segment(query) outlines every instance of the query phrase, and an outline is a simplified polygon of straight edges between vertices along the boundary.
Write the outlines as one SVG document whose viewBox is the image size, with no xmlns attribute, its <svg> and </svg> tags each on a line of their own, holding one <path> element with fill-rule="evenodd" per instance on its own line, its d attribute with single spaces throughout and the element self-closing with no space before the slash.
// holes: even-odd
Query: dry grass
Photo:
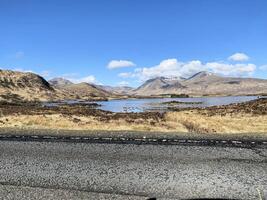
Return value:
<svg viewBox="0 0 267 200">
<path fill-rule="evenodd" d="M 147 121 L 140 119 L 133 122 L 127 122 L 126 120 L 120 119 L 116 120 L 112 120 L 108 122 L 102 122 L 94 117 L 80 116 L 66 116 L 59 114 L 54 114 L 52 115 L 17 115 L 7 116 L 0 118 L 0 127 L 13 127 L 22 128 L 45 129 L 55 129 L 78 130 L 114 130 L 145 131 L 160 131 L 164 132 L 174 130 L 183 132 L 187 131 L 185 127 L 180 124 L 176 128 L 170 127 L 166 124 L 161 122 L 156 123 L 151 121 Z"/>
<path fill-rule="evenodd" d="M 206 133 L 257 133 L 267 133 L 267 115 L 259 115 L 243 114 L 227 115 L 223 116 L 219 115 L 208 116 L 202 114 L 197 111 L 182 111 L 180 112 L 173 112 L 167 113 L 166 117 L 166 121 L 170 123 L 182 123 L 186 127 L 189 132 Z"/>
<path fill-rule="evenodd" d="M 245 114 L 227 115 L 223 116 L 219 115 L 210 116 L 199 113 L 198 111 L 190 111 L 170 112 L 165 115 L 165 120 L 158 122 L 154 122 L 151 118 L 151 120 L 138 119 L 130 122 L 124 119 L 111 120 L 107 122 L 104 122 L 92 116 L 66 116 L 61 114 L 43 115 L 12 115 L 0 117 L 0 127 L 14 127 L 21 128 L 44 129 L 55 129 L 78 130 L 115 130 L 141 131 L 180 132 L 191 132 L 207 134 L 212 133 L 217 133 L 221 134 L 230 133 L 267 133 L 267 115 L 256 116 L 249 114 Z"/>
<path fill-rule="evenodd" d="M 165 114 L 155 113 L 115 113 L 107 112 L 80 105 L 55 107 L 47 108 L 38 106 L 24 105 L 9 105 L 3 104 L 0 108 L 0 127 L 11 127 L 37 129 L 47 129 L 84 130 L 109 130 L 117 131 L 121 130 L 136 131 L 176 132 L 190 132 L 206 134 L 219 133 L 217 134 L 250 133 L 262 133 L 267 135 L 267 99 L 259 99 L 259 100 L 243 103 L 217 107 L 212 107 L 204 109 L 195 109 L 171 112 Z"/>
</svg>

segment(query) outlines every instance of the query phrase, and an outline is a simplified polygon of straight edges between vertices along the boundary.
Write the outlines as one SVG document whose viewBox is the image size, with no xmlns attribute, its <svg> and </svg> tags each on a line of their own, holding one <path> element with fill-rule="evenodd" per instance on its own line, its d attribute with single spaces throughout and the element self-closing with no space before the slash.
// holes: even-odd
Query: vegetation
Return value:
<svg viewBox="0 0 267 200">
<path fill-rule="evenodd" d="M 190 96 L 186 94 L 163 94 L 160 96 L 164 97 L 175 98 L 189 98 Z"/>
<path fill-rule="evenodd" d="M 167 102 L 162 102 L 162 104 L 170 105 L 185 104 L 201 104 L 204 102 L 189 102 L 175 101 L 169 101 Z"/>
<path fill-rule="evenodd" d="M 214 107 L 202 109 L 198 108 L 178 110 L 174 112 L 168 112 L 163 114 L 155 112 L 143 113 L 114 113 L 95 109 L 95 105 L 85 105 L 81 104 L 73 105 L 64 105 L 57 107 L 43 107 L 39 105 L 17 104 L 8 104 L 0 105 L 0 127 L 10 127 L 36 129 L 58 129 L 81 130 L 108 130 L 113 131 L 117 130 L 140 131 L 180 132 L 192 132 L 206 134 L 219 133 L 217 134 L 234 133 L 258 133 L 267 134 L 267 99 L 259 99 L 251 102 Z"/>
</svg>

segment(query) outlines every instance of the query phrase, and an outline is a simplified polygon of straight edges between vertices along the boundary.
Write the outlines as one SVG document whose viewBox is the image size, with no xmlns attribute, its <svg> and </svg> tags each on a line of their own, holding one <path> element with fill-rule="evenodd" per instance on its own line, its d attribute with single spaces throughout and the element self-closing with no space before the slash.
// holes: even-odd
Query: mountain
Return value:
<svg viewBox="0 0 267 200">
<path fill-rule="evenodd" d="M 8 70 L 0 70 L 0 100 L 2 100 L 7 101 L 11 99 L 19 101 L 22 101 L 49 100 L 56 96 L 55 95 L 56 91 L 45 79 L 40 76 L 33 73 L 27 72 L 28 73 L 19 72 Z"/>
<path fill-rule="evenodd" d="M 127 86 L 114 86 L 100 85 L 96 85 L 96 87 L 107 91 L 115 94 L 122 95 L 126 95 L 132 91 L 133 89 L 134 91 L 134 88 Z"/>
<path fill-rule="evenodd" d="M 87 83 L 83 83 L 75 84 L 67 80 L 60 78 L 53 79 L 48 82 L 42 77 L 36 74 L 28 72 L 28 73 L 12 71 L 10 70 L 0 70 L 0 101 L 52 101 L 70 99 L 101 100 L 112 98 L 121 98 L 130 95 L 145 96 L 149 96 L 167 94 L 187 94 L 193 96 L 218 95 L 224 96 L 227 95 L 256 95 L 267 94 L 267 80 L 252 78 L 245 78 L 225 77 L 209 72 L 200 72 L 186 79 L 178 77 L 167 78 L 165 77 L 158 77 L 148 80 L 142 85 L 136 89 L 129 87 L 115 87 L 99 85 L 95 85 Z"/>
<path fill-rule="evenodd" d="M 112 95 L 111 93 L 95 86 L 95 85 L 87 83 L 80 83 L 76 84 L 67 84 L 61 87 L 62 92 L 63 91 L 66 91 L 70 93 L 74 94 L 78 97 L 76 98 L 86 99 L 90 99 L 99 97 L 100 98 L 106 98 Z"/>
<path fill-rule="evenodd" d="M 76 96 L 76 98 L 81 99 L 105 99 L 108 97 L 112 96 L 112 93 L 97 85 L 86 83 L 85 82 L 76 84 L 66 79 L 62 78 L 58 77 L 60 78 L 54 78 L 50 80 L 49 79 L 49 83 L 63 92 L 72 94 Z"/>
<path fill-rule="evenodd" d="M 176 90 L 180 88 L 183 88 L 183 85 L 179 82 L 181 79 L 170 78 L 162 77 L 159 77 L 151 79 L 148 80 L 142 85 L 136 89 L 132 91 L 132 94 L 143 96 L 152 95 L 156 95 L 169 93 L 176 93 Z"/>
<path fill-rule="evenodd" d="M 250 95 L 267 94 L 267 80 L 262 79 L 250 78 L 244 78 L 226 77 L 220 76 L 214 73 L 202 71 L 186 79 L 175 80 L 169 81 L 169 78 L 160 77 L 148 80 L 142 85 L 140 87 L 133 91 L 133 94 L 142 96 L 147 95 L 175 94 L 186 94 L 199 96 L 208 95 Z"/>
<path fill-rule="evenodd" d="M 58 78 L 54 78 L 48 81 L 52 86 L 57 87 L 64 87 L 64 86 L 73 84 L 72 82 L 66 79 L 59 77 Z"/>
<path fill-rule="evenodd" d="M 267 94 L 267 80 L 263 79 L 249 78 L 224 77 L 213 73 L 207 72 L 201 72 L 181 83 L 186 87 L 187 94 L 206 95 L 254 95 Z"/>
<path fill-rule="evenodd" d="M 112 90 L 111 91 L 118 94 L 126 95 L 134 89 L 134 88 L 127 86 L 118 86 L 116 87 L 112 87 Z"/>
</svg>

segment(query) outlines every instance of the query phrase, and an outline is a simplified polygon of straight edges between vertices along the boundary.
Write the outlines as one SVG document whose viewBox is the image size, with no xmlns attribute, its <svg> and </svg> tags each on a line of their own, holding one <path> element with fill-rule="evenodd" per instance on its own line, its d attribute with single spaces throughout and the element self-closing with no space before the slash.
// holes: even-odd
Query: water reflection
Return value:
<svg viewBox="0 0 267 200">
<path fill-rule="evenodd" d="M 259 98 L 258 96 L 229 96 L 227 97 L 203 97 L 181 98 L 157 98 L 151 99 L 153 98 L 143 99 L 123 99 L 119 100 L 101 101 L 96 101 L 97 104 L 101 105 L 99 108 L 103 110 L 115 112 L 135 112 L 156 111 L 163 112 L 168 110 L 171 108 L 176 108 L 199 107 L 204 107 L 224 105 L 228 105 L 228 104 L 244 102 L 252 100 Z M 93 102 L 65 101 L 64 103 L 71 104 L 80 103 L 87 104 Z M 45 103 L 44 106 L 57 106 L 62 103 Z M 175 102 L 170 104 L 163 102 Z"/>
<path fill-rule="evenodd" d="M 227 105 L 233 103 L 245 102 L 248 101 L 253 100 L 259 98 L 256 96 L 238 96 L 232 97 L 205 97 L 183 98 L 168 98 L 146 99 L 133 99 L 115 100 L 99 102 L 96 102 L 101 105 L 101 109 L 114 112 L 133 112 L 156 111 L 165 111 L 169 109 L 167 108 L 174 107 L 178 107 L 182 108 L 191 107 L 203 107 L 223 105 Z M 185 104 L 181 103 L 170 105 L 172 104 L 161 104 L 165 102 L 171 102 L 169 101 L 186 102 Z"/>
</svg>

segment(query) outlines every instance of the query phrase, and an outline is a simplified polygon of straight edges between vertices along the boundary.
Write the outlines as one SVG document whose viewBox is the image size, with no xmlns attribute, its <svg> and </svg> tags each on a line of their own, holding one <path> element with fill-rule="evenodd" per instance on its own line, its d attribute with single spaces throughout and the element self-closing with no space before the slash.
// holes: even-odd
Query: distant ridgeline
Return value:
<svg viewBox="0 0 267 200">
<path fill-rule="evenodd" d="M 164 95 L 172 97 L 187 97 L 187 95 L 192 96 L 227 96 L 250 95 L 256 95 L 267 94 L 267 80 L 264 79 L 248 78 L 224 77 L 214 73 L 206 72 L 200 72 L 188 78 L 179 78 L 175 79 L 173 78 L 159 77 L 147 80 L 145 83 L 136 89 L 130 92 L 130 94 L 143 96 L 148 95 Z"/>
</svg>

